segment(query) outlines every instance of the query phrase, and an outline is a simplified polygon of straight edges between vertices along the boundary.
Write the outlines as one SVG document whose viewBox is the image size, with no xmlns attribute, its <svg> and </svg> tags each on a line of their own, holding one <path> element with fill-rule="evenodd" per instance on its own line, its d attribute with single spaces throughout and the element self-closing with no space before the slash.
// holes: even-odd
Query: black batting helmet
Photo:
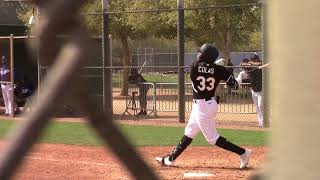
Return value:
<svg viewBox="0 0 320 180">
<path fill-rule="evenodd" d="M 252 61 L 260 61 L 260 59 L 257 53 L 254 53 L 251 58 Z"/>
<path fill-rule="evenodd" d="M 203 44 L 200 48 L 199 51 L 199 59 L 214 61 L 218 58 L 219 54 L 219 53 L 218 49 L 213 46 L 213 45 L 206 43 L 207 44 Z"/>
</svg>

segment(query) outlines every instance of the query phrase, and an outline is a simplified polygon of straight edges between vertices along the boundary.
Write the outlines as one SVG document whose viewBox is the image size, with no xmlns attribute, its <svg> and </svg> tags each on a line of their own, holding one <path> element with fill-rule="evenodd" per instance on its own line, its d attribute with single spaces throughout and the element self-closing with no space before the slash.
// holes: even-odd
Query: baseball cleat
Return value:
<svg viewBox="0 0 320 180">
<path fill-rule="evenodd" d="M 251 150 L 248 150 L 246 149 L 244 154 L 240 155 L 240 169 L 241 169 L 245 168 L 248 164 L 251 157 Z"/>
<path fill-rule="evenodd" d="M 166 157 L 156 157 L 156 161 L 162 165 L 163 166 L 173 166 L 174 164 L 174 162 L 169 160 L 169 156 L 164 156 Z"/>
</svg>

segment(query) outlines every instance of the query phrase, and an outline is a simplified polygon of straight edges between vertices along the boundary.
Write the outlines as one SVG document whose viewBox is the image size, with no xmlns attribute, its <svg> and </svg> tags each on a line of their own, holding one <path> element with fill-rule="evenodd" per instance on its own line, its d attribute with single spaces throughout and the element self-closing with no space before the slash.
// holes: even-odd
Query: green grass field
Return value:
<svg viewBox="0 0 320 180">
<path fill-rule="evenodd" d="M 183 135 L 184 127 L 171 127 L 149 126 L 125 125 L 119 125 L 120 130 L 121 130 L 134 146 L 175 146 Z M 84 123 L 72 122 L 53 122 L 48 127 L 40 142 L 47 143 L 55 143 L 79 145 L 84 145 L 101 146 L 102 144 L 99 138 L 97 137 L 92 129 Z M 239 145 L 254 146 L 267 146 L 267 142 L 268 132 L 260 131 L 239 130 L 223 129 L 218 129 L 219 133 L 234 143 Z M 0 137 L 4 139 L 7 132 L 15 129 L 15 125 L 18 125 L 18 122 L 12 121 L 0 121 Z M 200 132 L 199 134 L 192 143 L 193 146 L 209 146 Z"/>
<path fill-rule="evenodd" d="M 148 82 L 157 83 L 177 83 L 178 81 L 178 74 L 164 74 L 154 73 L 151 73 L 147 74 L 143 74 L 143 76 Z M 122 78 L 120 74 L 117 74 L 112 76 L 112 82 L 115 84 L 120 84 L 121 80 L 122 81 L 121 77 Z M 189 74 L 186 74 L 185 76 L 185 80 L 186 82 L 190 82 L 190 79 Z"/>
</svg>

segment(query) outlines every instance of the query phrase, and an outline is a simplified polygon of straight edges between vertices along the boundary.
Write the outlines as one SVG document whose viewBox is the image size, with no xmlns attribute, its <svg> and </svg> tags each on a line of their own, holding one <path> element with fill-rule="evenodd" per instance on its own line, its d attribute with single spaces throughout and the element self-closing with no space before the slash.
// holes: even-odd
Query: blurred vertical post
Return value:
<svg viewBox="0 0 320 180">
<path fill-rule="evenodd" d="M 178 88 L 179 94 L 178 92 L 179 110 L 179 122 L 184 124 L 185 120 L 185 79 L 184 74 L 185 76 L 184 67 L 184 52 L 185 54 L 184 45 L 185 40 L 184 37 L 185 32 L 184 23 L 184 0 L 177 0 L 178 14 L 178 25 L 177 29 L 178 45 L 178 71 L 179 79 Z"/>
<path fill-rule="evenodd" d="M 297 179 L 310 180 L 319 179 L 320 175 L 319 167 L 320 159 L 319 153 L 320 151 L 319 141 L 320 135 L 319 131 L 320 123 L 319 119 L 320 101 L 319 91 L 320 83 L 319 78 L 320 74 L 319 69 L 320 65 L 319 58 L 319 46 L 320 38 L 318 35 L 320 31 L 320 23 L 316 20 L 320 18 L 319 8 L 320 6 L 320 1 L 316 0 L 307 1 L 293 0 L 282 1 L 276 0 L 270 0 L 268 3 L 268 26 L 267 30 L 268 36 L 268 57 L 272 62 L 271 76 L 269 89 L 271 93 L 272 123 L 272 158 L 269 179 L 277 180 L 290 179 Z"/>
<path fill-rule="evenodd" d="M 12 100 L 11 107 L 10 107 L 12 110 L 12 116 L 13 116 L 15 112 L 14 109 L 15 100 L 14 97 L 14 36 L 12 33 L 10 36 L 10 69 L 11 77 L 10 82 L 12 86 L 12 90 L 10 95 Z"/>
<path fill-rule="evenodd" d="M 40 91 L 41 74 L 41 65 L 39 55 L 38 48 L 36 51 L 37 68 L 38 77 L 38 81 L 37 86 L 38 86 L 37 95 L 37 102 L 39 101 Z M 39 21 L 39 17 L 40 11 L 39 13 L 39 9 L 37 6 L 36 11 L 36 23 L 40 22 Z M 34 33 L 33 34 L 32 32 L 34 31 L 31 31 L 31 32 L 32 34 L 30 34 L 32 39 L 33 37 L 32 37 Z M 39 37 L 34 37 L 36 38 L 37 38 Z M 33 24 L 32 26 L 34 26 Z"/>
<path fill-rule="evenodd" d="M 113 65 L 112 54 L 112 41 L 113 43 L 112 39 L 112 35 L 110 34 L 109 34 L 109 53 L 110 63 L 110 67 L 114 66 Z M 112 71 L 114 69 L 111 69 L 111 73 Z"/>
<path fill-rule="evenodd" d="M 113 113 L 112 94 L 112 85 L 111 60 L 110 53 L 111 55 L 109 32 L 109 23 L 108 7 L 109 1 L 107 0 L 102 0 L 102 56 L 103 76 L 103 109 L 106 115 L 111 115 L 111 117 Z"/>
<path fill-rule="evenodd" d="M 262 93 L 263 101 L 263 125 L 265 127 L 270 127 L 270 106 L 268 106 L 270 102 L 270 93 L 266 86 L 267 85 L 270 83 L 270 72 L 269 68 L 264 68 L 262 69 L 263 73 L 262 79 L 263 91 L 263 95 Z M 266 64 L 273 61 L 266 57 L 267 52 L 267 48 L 265 48 L 264 43 L 267 43 L 267 33 L 265 33 L 266 23 L 265 18 L 264 18 L 266 15 L 266 10 L 265 1 L 262 1 L 261 23 L 262 39 L 262 60 L 264 64 Z"/>
</svg>

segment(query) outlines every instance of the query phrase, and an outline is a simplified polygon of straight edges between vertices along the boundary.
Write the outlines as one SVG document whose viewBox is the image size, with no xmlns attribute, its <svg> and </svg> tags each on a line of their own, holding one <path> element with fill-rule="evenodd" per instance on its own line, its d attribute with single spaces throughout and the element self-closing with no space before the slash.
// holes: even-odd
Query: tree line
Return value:
<svg viewBox="0 0 320 180">
<path fill-rule="evenodd" d="M 191 51 L 195 52 L 197 47 L 206 42 L 212 43 L 220 49 L 222 56 L 228 61 L 231 51 L 253 51 L 262 49 L 262 0 L 184 0 L 185 6 L 185 31 L 186 51 Z M 165 48 L 177 50 L 177 0 L 109 0 L 108 8 L 110 33 L 114 39 L 113 52 L 115 59 L 119 59 L 114 64 L 129 66 L 131 65 L 131 55 L 137 46 L 152 46 L 157 51 L 164 51 Z M 100 36 L 102 32 L 102 4 L 101 0 L 94 0 L 87 3 L 81 10 L 81 19 L 90 32 L 94 36 Z M 129 69 L 124 68 L 122 82 L 126 83 L 129 75 Z M 32 9 L 28 11 L 20 16 L 25 22 Z M 127 89 L 127 85 L 123 83 L 123 89 L 122 94 L 126 94 Z"/>
</svg>

